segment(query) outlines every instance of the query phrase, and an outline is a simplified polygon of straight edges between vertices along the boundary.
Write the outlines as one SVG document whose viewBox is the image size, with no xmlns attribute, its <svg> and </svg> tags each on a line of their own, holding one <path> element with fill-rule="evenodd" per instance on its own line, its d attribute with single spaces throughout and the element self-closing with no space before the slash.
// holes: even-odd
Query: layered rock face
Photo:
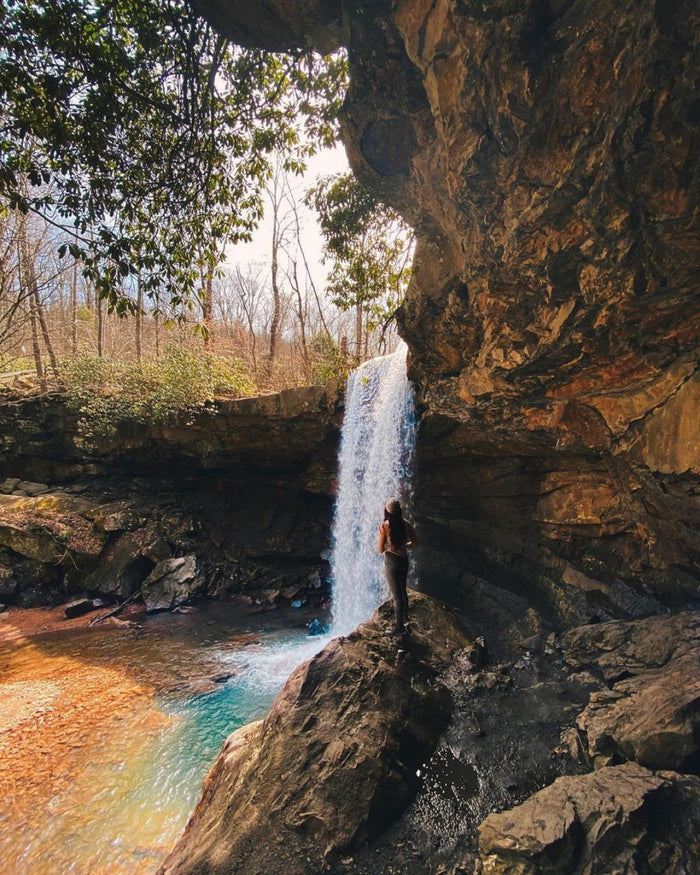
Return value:
<svg viewBox="0 0 700 875">
<path fill-rule="evenodd" d="M 309 469 L 309 483 L 313 480 L 314 459 L 318 460 L 319 490 L 326 488 L 335 464 L 335 450 L 341 415 L 339 388 L 334 382 L 323 386 L 309 386 L 267 395 L 217 402 L 204 411 L 162 423 L 144 422 L 128 419 L 118 421 L 109 433 L 87 439 L 81 431 L 78 415 L 59 394 L 51 398 L 0 404 L 0 476 L 13 477 L 18 472 L 25 478 L 56 480 L 73 476 L 103 474 L 120 467 L 138 473 L 167 472 L 179 467 L 183 471 L 227 471 L 233 474 L 251 471 L 285 474 Z"/>
<path fill-rule="evenodd" d="M 684 604 L 698 592 L 697 489 L 700 455 L 697 421 L 700 387 L 696 370 L 700 315 L 697 278 L 698 198 L 697 7 L 689 0 L 626 2 L 472 0 L 267 4 L 257 17 L 246 2 L 202 0 L 203 9 L 235 40 L 275 47 L 347 45 L 352 78 L 343 119 L 344 138 L 354 170 L 412 222 L 418 233 L 414 278 L 399 317 L 423 411 L 418 460 L 417 513 L 424 535 L 423 583 L 465 604 L 485 584 L 532 603 L 554 623 L 646 613 L 646 594 L 674 607 Z M 436 569 L 445 550 L 452 560 Z"/>
<path fill-rule="evenodd" d="M 149 609 L 173 607 L 198 595 L 241 596 L 249 604 L 270 608 L 277 600 L 290 601 L 307 589 L 316 597 L 327 590 L 323 552 L 329 545 L 337 443 L 341 412 L 336 386 L 287 391 L 276 395 L 220 403 L 215 410 L 200 414 L 192 420 L 156 426 L 126 421 L 96 442 L 86 442 L 75 415 L 60 398 L 0 406 L 2 438 L 0 494 L 0 603 L 23 606 L 53 604 L 82 591 L 126 600 L 142 590 Z"/>
</svg>

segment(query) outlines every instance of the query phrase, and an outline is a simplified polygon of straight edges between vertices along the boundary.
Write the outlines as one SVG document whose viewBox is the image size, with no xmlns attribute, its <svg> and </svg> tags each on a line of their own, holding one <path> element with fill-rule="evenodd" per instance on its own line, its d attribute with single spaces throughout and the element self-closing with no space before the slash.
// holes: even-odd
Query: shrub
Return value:
<svg viewBox="0 0 700 875">
<path fill-rule="evenodd" d="M 313 359 L 312 368 L 312 379 L 315 384 L 322 384 L 329 380 L 335 380 L 342 382 L 347 379 L 350 369 L 349 363 L 334 339 L 325 332 L 321 332 L 313 337 L 310 346 Z"/>
<path fill-rule="evenodd" d="M 241 396 L 254 393 L 254 385 L 245 367 L 240 361 L 189 350 L 174 344 L 167 347 L 163 357 L 130 364 L 124 364 L 97 358 L 83 353 L 63 363 L 62 374 L 66 385 L 68 404 L 79 413 L 79 429 L 83 438 L 92 442 L 115 431 L 120 422 L 167 422 L 183 416 L 188 417 L 207 409 L 215 412 L 214 399 L 222 394 Z"/>
<path fill-rule="evenodd" d="M 17 372 L 21 371 L 34 370 L 35 366 L 34 360 L 25 355 L 19 356 L 3 354 L 0 357 L 0 373 Z"/>
</svg>

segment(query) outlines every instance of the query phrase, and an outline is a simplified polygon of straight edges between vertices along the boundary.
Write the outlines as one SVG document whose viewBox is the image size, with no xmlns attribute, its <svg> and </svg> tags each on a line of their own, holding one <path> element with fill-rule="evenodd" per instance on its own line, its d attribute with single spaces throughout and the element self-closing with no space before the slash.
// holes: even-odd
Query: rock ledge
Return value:
<svg viewBox="0 0 700 875">
<path fill-rule="evenodd" d="M 457 615 L 428 596 L 410 594 L 411 635 L 400 653 L 395 639 L 385 635 L 392 613 L 389 603 L 348 637 L 334 639 L 319 655 L 295 669 L 264 721 L 244 727 L 228 739 L 204 786 L 202 796 L 184 834 L 162 868 L 161 873 L 294 873 L 319 871 L 340 855 L 377 836 L 410 803 L 418 787 L 416 772 L 432 752 L 452 712 L 452 698 L 439 677 L 457 653 L 471 643 Z"/>
</svg>

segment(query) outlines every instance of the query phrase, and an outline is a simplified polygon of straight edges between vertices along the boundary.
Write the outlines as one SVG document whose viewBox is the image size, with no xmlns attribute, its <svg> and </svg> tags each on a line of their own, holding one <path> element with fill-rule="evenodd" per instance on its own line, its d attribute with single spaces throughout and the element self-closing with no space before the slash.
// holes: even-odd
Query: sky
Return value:
<svg viewBox="0 0 700 875">
<path fill-rule="evenodd" d="M 324 150 L 309 159 L 306 174 L 293 181 L 294 189 L 299 192 L 300 216 L 302 224 L 302 241 L 314 281 L 319 288 L 323 287 L 326 275 L 326 268 L 321 264 L 322 238 L 313 213 L 302 202 L 304 192 L 315 183 L 318 177 L 334 173 L 346 173 L 349 168 L 344 146 L 338 145 L 331 149 Z M 250 242 L 229 246 L 225 264 L 231 266 L 239 265 L 243 269 L 252 264 L 264 262 L 268 264 L 270 259 L 271 233 L 272 222 L 268 210 L 266 215 Z"/>
</svg>

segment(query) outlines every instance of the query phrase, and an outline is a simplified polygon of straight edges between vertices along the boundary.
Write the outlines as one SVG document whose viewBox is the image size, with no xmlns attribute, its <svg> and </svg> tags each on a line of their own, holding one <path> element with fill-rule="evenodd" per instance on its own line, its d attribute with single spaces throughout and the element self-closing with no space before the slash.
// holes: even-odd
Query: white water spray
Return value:
<svg viewBox="0 0 700 875">
<path fill-rule="evenodd" d="M 415 442 L 415 408 L 413 391 L 406 374 L 407 347 L 403 342 L 394 354 L 373 359 L 360 365 L 349 377 L 346 393 L 346 409 L 342 428 L 339 467 L 339 486 L 333 526 L 333 634 L 346 634 L 368 618 L 389 594 L 383 575 L 382 559 L 377 552 L 378 531 L 385 501 L 398 496 L 404 503 L 409 489 Z"/>
</svg>

